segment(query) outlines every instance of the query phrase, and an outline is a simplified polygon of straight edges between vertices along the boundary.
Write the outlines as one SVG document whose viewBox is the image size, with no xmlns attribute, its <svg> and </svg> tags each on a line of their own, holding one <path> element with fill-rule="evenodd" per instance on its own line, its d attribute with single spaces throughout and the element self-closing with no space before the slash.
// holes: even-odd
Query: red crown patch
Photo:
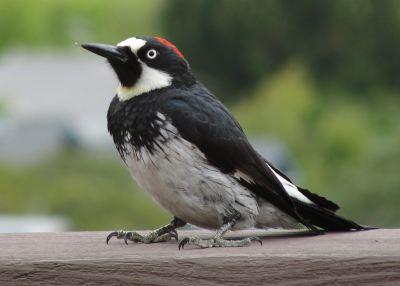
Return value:
<svg viewBox="0 0 400 286">
<path fill-rule="evenodd" d="M 184 59 L 184 57 L 183 55 L 176 46 L 167 40 L 161 37 L 157 36 L 154 38 L 159 42 L 166 46 L 170 47 L 180 58 Z"/>
</svg>

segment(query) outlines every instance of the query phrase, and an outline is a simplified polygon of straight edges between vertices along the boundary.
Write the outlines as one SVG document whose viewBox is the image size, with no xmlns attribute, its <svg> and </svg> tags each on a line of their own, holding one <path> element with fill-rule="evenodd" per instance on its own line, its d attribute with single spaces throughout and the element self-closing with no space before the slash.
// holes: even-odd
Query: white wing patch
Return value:
<svg viewBox="0 0 400 286">
<path fill-rule="evenodd" d="M 252 183 L 253 182 L 247 175 L 240 171 L 236 170 L 233 174 L 233 177 L 239 180 L 242 179 L 249 183 Z"/>
<path fill-rule="evenodd" d="M 312 204 L 314 203 L 310 200 L 300 192 L 296 186 L 281 176 L 276 172 L 267 164 L 266 164 L 282 184 L 289 196 L 293 197 L 303 202 Z M 233 175 L 236 179 L 242 179 L 250 183 L 254 182 L 250 177 L 240 171 L 237 170 Z"/>
<path fill-rule="evenodd" d="M 295 185 L 287 180 L 276 172 L 266 163 L 266 164 L 271 170 L 278 179 L 282 184 L 288 194 L 288 195 L 301 201 L 306 203 L 313 204 L 313 202 L 306 197 L 306 196 L 301 193 Z"/>
</svg>

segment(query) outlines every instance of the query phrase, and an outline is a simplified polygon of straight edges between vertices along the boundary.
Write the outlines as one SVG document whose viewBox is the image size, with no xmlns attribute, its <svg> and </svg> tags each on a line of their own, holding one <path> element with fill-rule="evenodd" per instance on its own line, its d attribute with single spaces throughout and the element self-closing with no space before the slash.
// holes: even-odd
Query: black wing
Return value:
<svg viewBox="0 0 400 286">
<path fill-rule="evenodd" d="M 298 189 L 316 204 L 308 204 L 290 197 L 279 180 L 267 165 L 265 160 L 253 149 L 239 124 L 233 117 L 224 105 L 201 85 L 197 84 L 190 92 L 172 89 L 162 95 L 161 111 L 171 119 L 183 138 L 194 144 L 202 151 L 209 162 L 225 173 L 233 174 L 238 171 L 245 175 L 246 180 L 242 178 L 238 181 L 251 191 L 270 202 L 283 211 L 295 218 L 309 229 L 317 231 L 316 225 L 326 230 L 362 230 L 366 228 L 333 213 L 339 206 L 304 189 Z M 280 170 L 274 169 L 279 174 Z M 283 177 L 287 178 L 283 173 Z"/>
<path fill-rule="evenodd" d="M 179 131 L 183 138 L 194 144 L 202 151 L 209 162 L 218 168 L 223 172 L 232 174 L 238 171 L 245 175 L 250 181 L 241 180 L 242 183 L 248 186 L 250 190 L 269 201 L 311 229 L 316 229 L 296 213 L 295 204 L 280 182 L 273 173 L 267 166 L 262 157 L 253 149 L 239 124 L 233 117 L 223 104 L 205 89 L 201 87 L 191 90 L 190 94 L 177 90 L 172 91 L 169 95 L 162 95 L 167 99 L 163 102 L 161 111 L 171 119 L 173 124 Z"/>
</svg>

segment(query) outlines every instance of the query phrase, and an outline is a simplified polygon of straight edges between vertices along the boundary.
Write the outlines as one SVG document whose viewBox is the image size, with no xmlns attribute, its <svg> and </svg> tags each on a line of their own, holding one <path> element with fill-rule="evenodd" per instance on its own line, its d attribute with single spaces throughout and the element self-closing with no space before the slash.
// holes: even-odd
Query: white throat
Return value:
<svg viewBox="0 0 400 286">
<path fill-rule="evenodd" d="M 128 100 L 133 97 L 150 91 L 166 87 L 171 85 L 172 81 L 172 77 L 168 73 L 152 68 L 148 66 L 144 63 L 140 61 L 142 69 L 141 75 L 133 87 L 126 87 L 119 85 L 117 89 L 117 95 L 119 99 L 123 101 Z"/>
</svg>

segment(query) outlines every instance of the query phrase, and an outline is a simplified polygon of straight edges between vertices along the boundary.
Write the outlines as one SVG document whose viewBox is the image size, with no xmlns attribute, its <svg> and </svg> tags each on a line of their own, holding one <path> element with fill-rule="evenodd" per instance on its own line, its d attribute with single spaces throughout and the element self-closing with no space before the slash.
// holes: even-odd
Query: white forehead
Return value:
<svg viewBox="0 0 400 286">
<path fill-rule="evenodd" d="M 117 44 L 117 46 L 126 46 L 130 47 L 131 51 L 136 54 L 138 50 L 146 44 L 146 41 L 142 39 L 137 39 L 139 38 L 131 37 L 133 38 L 129 38 Z"/>
</svg>

